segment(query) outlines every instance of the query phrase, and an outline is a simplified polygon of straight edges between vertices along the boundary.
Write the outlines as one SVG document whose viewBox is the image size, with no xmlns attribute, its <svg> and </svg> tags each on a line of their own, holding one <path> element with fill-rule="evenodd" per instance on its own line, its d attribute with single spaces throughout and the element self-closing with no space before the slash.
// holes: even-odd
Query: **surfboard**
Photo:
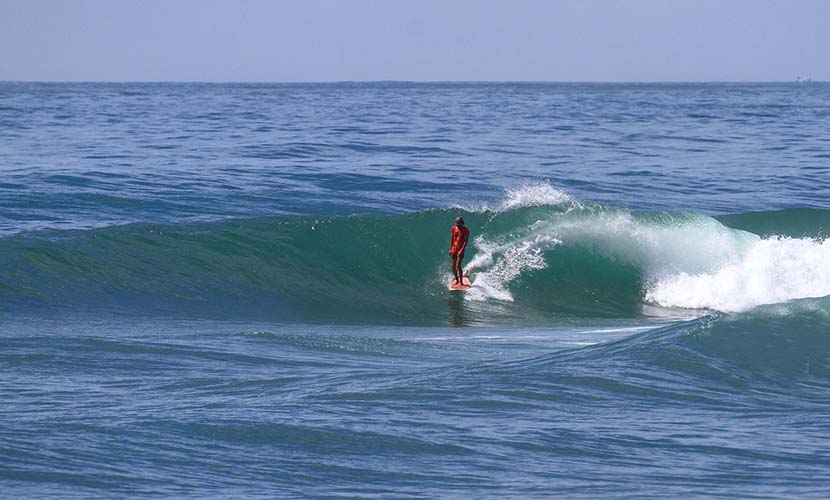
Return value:
<svg viewBox="0 0 830 500">
<path fill-rule="evenodd" d="M 461 291 L 466 290 L 470 288 L 472 284 L 468 277 L 462 277 L 462 284 L 453 284 L 453 278 L 450 279 L 448 286 L 448 290 L 453 291 Z"/>
</svg>

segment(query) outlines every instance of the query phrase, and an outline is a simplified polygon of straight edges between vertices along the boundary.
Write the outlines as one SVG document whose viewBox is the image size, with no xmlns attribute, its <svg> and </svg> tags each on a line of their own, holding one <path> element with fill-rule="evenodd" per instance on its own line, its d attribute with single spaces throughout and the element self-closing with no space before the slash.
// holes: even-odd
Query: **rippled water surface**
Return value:
<svg viewBox="0 0 830 500">
<path fill-rule="evenodd" d="M 640 498 L 644 497 L 827 498 L 830 494 L 830 197 L 830 86 L 823 84 L 262 84 L 0 84 L 0 498 Z M 473 234 L 465 260 L 474 285 L 468 292 L 447 292 L 449 227 L 462 214 Z"/>
<path fill-rule="evenodd" d="M 165 221 L 272 215 L 325 215 L 376 212 L 404 212 L 460 204 L 490 203 L 501 198 L 503 188 L 529 181 L 548 180 L 582 199 L 646 209 L 690 209 L 721 213 L 791 207 L 825 207 L 828 194 L 830 87 L 826 84 L 396 84 L 254 85 L 167 84 L 48 84 L 0 83 L 0 230 L 6 233 L 41 227 L 87 227 L 135 221 Z"/>
</svg>

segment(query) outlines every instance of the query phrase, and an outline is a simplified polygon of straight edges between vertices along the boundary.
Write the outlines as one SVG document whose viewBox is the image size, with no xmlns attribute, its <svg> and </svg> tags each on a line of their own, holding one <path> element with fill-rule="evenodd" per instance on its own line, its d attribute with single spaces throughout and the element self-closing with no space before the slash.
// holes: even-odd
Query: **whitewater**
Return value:
<svg viewBox="0 0 830 500">
<path fill-rule="evenodd" d="M 830 466 L 830 183 L 830 87 L 826 84 L 558 84 L 528 83 L 132 84 L 0 83 L 0 498 L 587 498 L 606 497 L 827 498 Z M 475 284 L 466 292 L 448 292 L 450 227 L 461 215 L 472 233 L 465 264 Z"/>
</svg>

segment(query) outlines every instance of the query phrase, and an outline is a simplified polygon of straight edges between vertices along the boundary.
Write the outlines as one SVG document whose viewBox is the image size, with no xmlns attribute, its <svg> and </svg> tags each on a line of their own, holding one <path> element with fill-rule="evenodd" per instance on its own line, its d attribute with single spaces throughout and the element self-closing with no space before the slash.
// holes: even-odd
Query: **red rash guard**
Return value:
<svg viewBox="0 0 830 500">
<path fill-rule="evenodd" d="M 452 235 L 450 248 L 450 252 L 454 255 L 456 255 L 464 249 L 470 231 L 466 227 L 452 226 Z"/>
</svg>

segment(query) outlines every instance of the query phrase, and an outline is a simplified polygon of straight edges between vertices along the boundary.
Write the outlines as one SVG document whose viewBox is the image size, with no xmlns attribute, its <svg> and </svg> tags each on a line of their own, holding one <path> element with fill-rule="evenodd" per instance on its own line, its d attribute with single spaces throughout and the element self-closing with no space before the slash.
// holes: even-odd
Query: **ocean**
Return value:
<svg viewBox="0 0 830 500">
<path fill-rule="evenodd" d="M 827 498 L 830 494 L 830 198 L 830 83 L 359 83 L 303 84 L 0 83 L 0 498 L 438 498 Z M 474 284 L 467 292 L 448 292 L 450 227 L 462 215 L 472 233 L 465 263 Z"/>
</svg>

